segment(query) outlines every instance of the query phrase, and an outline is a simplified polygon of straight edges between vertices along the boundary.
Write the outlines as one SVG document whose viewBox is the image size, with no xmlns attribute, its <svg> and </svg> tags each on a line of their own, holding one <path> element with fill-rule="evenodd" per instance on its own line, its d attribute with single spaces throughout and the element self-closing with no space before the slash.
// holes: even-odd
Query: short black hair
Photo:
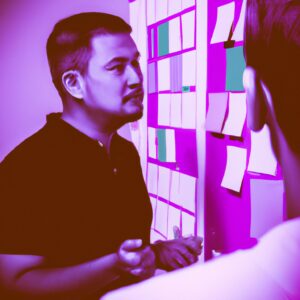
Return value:
<svg viewBox="0 0 300 300">
<path fill-rule="evenodd" d="M 265 83 L 269 89 L 273 99 L 275 112 L 278 123 L 284 134 L 292 150 L 298 153 L 300 152 L 300 136 L 298 132 L 300 113 L 300 11 L 300 0 L 247 0 L 247 4 L 245 26 L 245 44 L 244 48 L 246 61 L 247 65 L 252 67 L 256 70 L 258 75 Z"/>
<path fill-rule="evenodd" d="M 90 42 L 93 37 L 99 35 L 126 33 L 130 34 L 132 30 L 131 26 L 118 16 L 105 13 L 93 12 L 87 12 L 74 15 L 61 20 L 56 24 L 47 41 L 47 46 L 46 46 L 48 61 L 51 73 L 52 80 L 62 99 L 67 94 L 62 82 L 62 77 L 63 73 L 69 70 L 78 70 L 81 74 L 85 74 L 88 62 L 91 56 L 91 47 Z"/>
</svg>

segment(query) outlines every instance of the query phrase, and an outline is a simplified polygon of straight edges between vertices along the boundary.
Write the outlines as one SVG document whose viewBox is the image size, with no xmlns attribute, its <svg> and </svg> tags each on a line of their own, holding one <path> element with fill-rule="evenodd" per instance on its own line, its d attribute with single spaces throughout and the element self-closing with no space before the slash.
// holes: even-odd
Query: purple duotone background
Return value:
<svg viewBox="0 0 300 300">
<path fill-rule="evenodd" d="M 102 11 L 118 15 L 129 23 L 129 7 L 128 0 L 112 0 L 108 1 L 98 0 L 52 0 L 48 1 L 34 0 L 0 0 L 0 26 L 1 30 L 0 39 L 0 78 L 1 90 L 0 113 L 0 161 L 17 145 L 27 137 L 42 127 L 45 122 L 45 115 L 54 111 L 61 111 L 61 105 L 59 97 L 52 83 L 47 62 L 45 47 L 47 38 L 55 23 L 60 19 L 73 14 L 86 11 Z"/>
<path fill-rule="evenodd" d="M 242 248 L 246 248 L 255 243 L 255 240 L 250 238 L 251 203 L 250 194 L 250 178 L 278 180 L 282 178 L 281 171 L 278 167 L 276 176 L 253 174 L 245 172 L 242 188 L 240 194 L 221 187 L 222 180 L 226 166 L 227 155 L 226 148 L 229 145 L 247 149 L 247 163 L 249 159 L 251 146 L 250 133 L 245 123 L 241 139 L 223 135 L 218 135 L 207 132 L 206 139 L 206 227 L 206 241 L 207 257 L 209 258 L 211 254 L 211 250 L 216 250 L 223 253 L 227 253 Z M 226 76 L 226 51 L 223 43 L 215 44 L 210 44 L 210 42 L 216 22 L 217 14 L 217 8 L 232 1 L 230 0 L 216 0 L 208 2 L 208 72 L 207 93 L 212 93 L 225 92 Z M 242 0 L 235 0 L 235 12 L 234 25 L 238 22 L 239 16 L 241 10 Z M 235 46 L 242 46 L 244 42 L 237 42 Z"/>
</svg>

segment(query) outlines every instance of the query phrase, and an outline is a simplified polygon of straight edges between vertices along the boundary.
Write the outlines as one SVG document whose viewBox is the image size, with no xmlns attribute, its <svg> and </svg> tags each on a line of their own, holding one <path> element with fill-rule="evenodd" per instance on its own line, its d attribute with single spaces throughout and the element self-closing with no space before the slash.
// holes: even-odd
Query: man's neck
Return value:
<svg viewBox="0 0 300 300">
<path fill-rule="evenodd" d="M 75 113 L 70 113 L 64 110 L 61 117 L 64 121 L 79 131 L 92 139 L 99 141 L 107 150 L 109 153 L 111 140 L 116 131 L 114 130 L 110 130 L 101 128 L 101 126 L 88 117 L 84 114 L 79 112 Z"/>
</svg>

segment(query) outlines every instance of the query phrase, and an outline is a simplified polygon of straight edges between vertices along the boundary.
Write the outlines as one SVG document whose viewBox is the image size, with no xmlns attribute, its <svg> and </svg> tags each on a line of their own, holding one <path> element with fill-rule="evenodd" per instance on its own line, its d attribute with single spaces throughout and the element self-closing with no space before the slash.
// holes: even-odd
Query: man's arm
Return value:
<svg viewBox="0 0 300 300">
<path fill-rule="evenodd" d="M 44 258 L 40 256 L 0 254 L 0 287 L 8 294 L 23 299 L 81 299 L 99 291 L 115 280 L 119 278 L 125 273 L 131 274 L 142 279 L 152 276 L 154 272 L 154 255 L 148 246 L 140 250 L 141 244 L 141 240 L 127 240 L 122 244 L 117 253 L 112 254 L 84 263 L 73 266 L 58 268 L 49 268 L 46 264 Z"/>
</svg>

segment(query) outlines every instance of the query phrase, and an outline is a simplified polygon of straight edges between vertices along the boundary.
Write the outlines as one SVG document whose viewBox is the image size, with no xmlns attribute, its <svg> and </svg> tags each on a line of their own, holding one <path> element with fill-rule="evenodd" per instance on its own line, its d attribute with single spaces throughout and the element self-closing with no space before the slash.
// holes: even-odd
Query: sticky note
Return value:
<svg viewBox="0 0 300 300">
<path fill-rule="evenodd" d="M 170 126 L 178 128 L 182 127 L 181 126 L 181 94 L 179 93 L 175 93 L 177 94 L 171 94 L 171 103 L 170 122 Z"/>
<path fill-rule="evenodd" d="M 189 129 L 195 129 L 196 127 L 196 93 L 192 92 L 194 93 L 183 93 L 182 96 L 182 128 Z"/>
<path fill-rule="evenodd" d="M 166 162 L 166 133 L 165 129 L 157 129 L 156 136 L 157 134 L 158 152 L 158 160 L 164 162 Z"/>
<path fill-rule="evenodd" d="M 195 217 L 192 216 L 184 212 L 182 212 L 182 235 L 184 236 L 195 235 Z"/>
<path fill-rule="evenodd" d="M 226 49 L 226 91 L 243 91 L 244 89 L 242 80 L 243 74 L 243 72 L 246 66 L 244 57 L 243 52 L 243 48 L 241 45 L 240 47 L 230 48 Z"/>
<path fill-rule="evenodd" d="M 223 179 L 221 185 L 223 187 L 238 192 L 240 192 L 241 187 L 246 167 L 247 153 L 247 149 L 231 146 L 227 146 L 227 157 L 226 168 Z"/>
<path fill-rule="evenodd" d="M 155 224 L 156 210 L 156 203 L 157 199 L 151 196 L 150 195 L 150 200 L 152 208 L 153 216 L 151 227 L 152 228 L 154 228 Z"/>
<path fill-rule="evenodd" d="M 151 127 L 148 127 L 148 153 L 149 157 L 156 159 L 157 158 L 156 147 L 156 129 Z"/>
<path fill-rule="evenodd" d="M 180 92 L 182 87 L 182 63 L 182 55 L 177 55 L 170 58 L 170 73 L 171 71 L 170 78 L 170 86 L 171 92 Z"/>
<path fill-rule="evenodd" d="M 166 18 L 168 15 L 168 0 L 151 0 L 151 2 L 156 2 L 156 6 L 155 4 L 156 10 L 156 21 L 159 21 Z M 148 0 L 147 2 L 149 2 Z"/>
<path fill-rule="evenodd" d="M 171 96 L 171 94 L 167 93 L 169 94 L 159 94 L 158 97 L 158 125 L 167 126 L 169 126 L 170 122 Z"/>
<path fill-rule="evenodd" d="M 180 210 L 169 205 L 168 212 L 168 236 L 167 234 L 168 239 L 174 239 L 174 233 L 173 229 L 175 225 L 176 226 L 179 228 L 180 228 L 180 224 L 181 212 Z"/>
<path fill-rule="evenodd" d="M 169 0 L 168 5 L 168 15 L 170 16 L 175 14 L 181 11 L 181 0 Z"/>
<path fill-rule="evenodd" d="M 209 100 L 208 111 L 207 113 L 205 127 L 207 131 L 213 131 L 211 132 L 221 133 L 222 131 L 226 113 L 228 101 L 228 93 L 209 93 Z"/>
<path fill-rule="evenodd" d="M 282 180 L 273 180 L 251 179 L 250 182 L 251 210 L 251 225 L 250 236 L 256 238 L 260 238 L 264 234 L 275 226 L 283 222 L 283 210 L 284 204 L 283 199 L 284 188 Z"/>
<path fill-rule="evenodd" d="M 235 9 L 235 2 L 231 2 L 229 3 L 218 7 L 216 24 L 214 30 L 211 41 L 211 44 L 213 44 L 227 41 L 229 36 L 230 30 L 234 19 Z"/>
<path fill-rule="evenodd" d="M 152 63 L 148 65 L 148 93 L 153 93 L 157 92 L 157 84 L 155 68 L 155 63 Z"/>
<path fill-rule="evenodd" d="M 246 94 L 244 93 L 229 93 L 229 111 L 227 119 L 224 126 L 223 133 L 228 135 L 240 137 L 242 134 L 242 132 L 246 118 Z"/>
<path fill-rule="evenodd" d="M 149 25 L 155 23 L 156 19 L 155 14 L 156 14 L 155 5 L 155 1 L 146 1 L 147 9 L 147 24 Z"/>
<path fill-rule="evenodd" d="M 147 168 L 147 185 L 149 193 L 151 193 L 157 195 L 158 171 L 158 167 L 156 164 L 148 163 Z"/>
<path fill-rule="evenodd" d="M 248 167 L 248 171 L 259 173 L 263 174 L 276 175 L 277 161 L 272 149 L 270 137 L 270 130 L 266 124 L 261 131 L 255 132 L 251 131 L 251 149 Z"/>
<path fill-rule="evenodd" d="M 166 132 L 166 161 L 169 162 L 176 162 L 176 155 L 175 138 L 175 131 L 172 129 L 167 129 Z"/>
<path fill-rule="evenodd" d="M 176 18 L 170 20 L 169 23 L 169 52 L 172 53 L 176 52 L 181 50 L 181 41 L 180 22 L 180 17 L 176 17 Z"/>
<path fill-rule="evenodd" d="M 182 173 L 180 173 L 180 194 L 182 206 L 188 210 L 192 212 L 195 212 L 195 208 L 196 184 L 196 178 Z"/>
<path fill-rule="evenodd" d="M 232 40 L 236 41 L 240 41 L 244 40 L 244 26 L 245 20 L 246 4 L 246 0 L 243 0 L 243 1 L 240 14 L 239 19 L 236 25 L 233 33 Z"/>
<path fill-rule="evenodd" d="M 160 166 L 158 168 L 158 196 L 159 196 L 166 200 L 169 200 L 170 190 L 170 178 L 171 170 L 167 168 Z"/>
<path fill-rule="evenodd" d="M 196 57 L 196 51 L 189 51 L 182 54 L 182 85 L 185 86 L 195 86 L 196 84 L 196 64 L 197 66 Z"/>
<path fill-rule="evenodd" d="M 156 215 L 155 229 L 157 230 L 165 236 L 167 236 L 167 227 L 168 209 L 168 205 L 165 203 L 159 200 L 157 200 Z"/>
<path fill-rule="evenodd" d="M 195 5 L 195 0 L 181 0 L 182 4 L 182 10 L 190 7 Z M 173 0 L 169 0 L 171 1 Z"/>
<path fill-rule="evenodd" d="M 168 58 L 164 58 L 166 59 L 159 60 L 157 64 L 158 64 L 158 90 L 161 91 L 169 91 L 170 89 L 170 59 Z"/>
<path fill-rule="evenodd" d="M 193 10 L 189 12 L 182 15 L 181 19 L 182 21 L 182 49 L 194 48 L 195 46 L 195 11 Z"/>
<path fill-rule="evenodd" d="M 180 206 L 182 205 L 180 194 L 180 173 L 176 171 L 171 171 L 171 178 L 170 195 L 170 201 Z"/>
<path fill-rule="evenodd" d="M 158 56 L 162 56 L 168 54 L 169 52 L 169 23 L 167 22 L 164 23 L 158 26 Z"/>
</svg>

